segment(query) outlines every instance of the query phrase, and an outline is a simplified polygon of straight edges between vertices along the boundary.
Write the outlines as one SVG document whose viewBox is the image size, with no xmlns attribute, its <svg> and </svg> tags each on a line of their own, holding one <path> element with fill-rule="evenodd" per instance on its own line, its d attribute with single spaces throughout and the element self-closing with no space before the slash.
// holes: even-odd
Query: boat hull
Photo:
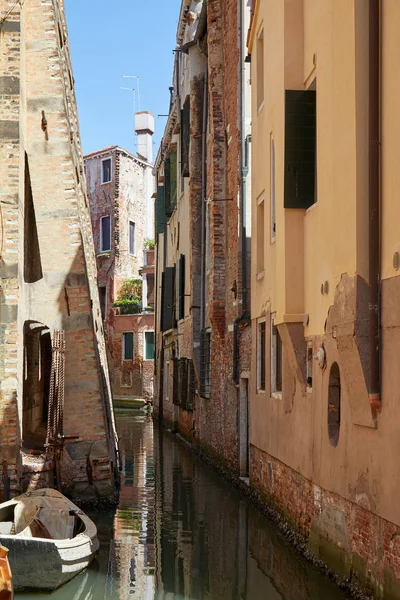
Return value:
<svg viewBox="0 0 400 600">
<path fill-rule="evenodd" d="M 36 538 L 27 539 L 14 536 L 0 536 L 0 544 L 7 546 L 9 550 L 8 556 L 12 571 L 15 590 L 32 590 L 37 589 L 50 591 L 59 587 L 73 578 L 90 564 L 94 557 L 99 545 L 97 539 L 92 541 L 88 536 L 82 534 L 71 540 L 47 540 Z"/>
</svg>

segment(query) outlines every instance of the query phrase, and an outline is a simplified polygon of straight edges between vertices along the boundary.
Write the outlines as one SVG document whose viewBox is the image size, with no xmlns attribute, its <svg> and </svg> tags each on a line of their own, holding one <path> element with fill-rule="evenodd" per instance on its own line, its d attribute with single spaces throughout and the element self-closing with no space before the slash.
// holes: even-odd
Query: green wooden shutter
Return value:
<svg viewBox="0 0 400 600">
<path fill-rule="evenodd" d="M 155 212 L 155 240 L 158 234 L 164 233 L 165 222 L 164 205 L 164 186 L 158 185 L 157 188 L 157 192 Z"/>
<path fill-rule="evenodd" d="M 133 360 L 134 356 L 134 336 L 133 332 L 125 332 L 127 333 L 123 333 L 123 359 L 126 360 Z"/>
<path fill-rule="evenodd" d="M 185 315 L 185 255 L 181 253 L 179 261 L 179 278 L 178 287 L 179 291 L 178 308 L 179 319 L 184 319 Z"/>
<path fill-rule="evenodd" d="M 154 332 L 152 331 L 150 332 L 145 332 L 145 359 L 148 360 L 153 360 L 154 358 Z"/>
<path fill-rule="evenodd" d="M 167 267 L 163 274 L 162 285 L 162 315 L 163 313 L 162 322 L 162 331 L 167 331 L 175 326 L 174 310 L 174 295 L 175 283 L 174 279 L 175 275 L 175 267 Z"/>
<path fill-rule="evenodd" d="M 284 186 L 284 208 L 309 208 L 315 201 L 316 137 L 316 94 L 315 90 L 301 91 L 287 90 L 285 94 L 285 163 Z"/>
</svg>

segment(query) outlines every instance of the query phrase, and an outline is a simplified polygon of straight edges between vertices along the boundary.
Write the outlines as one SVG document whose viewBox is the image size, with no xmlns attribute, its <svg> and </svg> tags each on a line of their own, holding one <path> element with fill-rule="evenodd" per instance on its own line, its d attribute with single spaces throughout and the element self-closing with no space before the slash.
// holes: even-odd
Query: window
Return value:
<svg viewBox="0 0 400 600">
<path fill-rule="evenodd" d="M 265 354 L 266 346 L 266 325 L 265 321 L 258 323 L 257 350 L 257 386 L 258 390 L 265 391 L 266 387 L 266 358 Z"/>
<path fill-rule="evenodd" d="M 313 381 L 312 380 L 312 375 L 313 349 L 311 344 L 307 348 L 307 377 L 306 384 L 308 389 L 311 390 Z"/>
<path fill-rule="evenodd" d="M 134 336 L 133 332 L 127 332 L 123 333 L 123 341 L 122 339 L 123 345 L 123 360 L 133 360 L 134 356 Z"/>
<path fill-rule="evenodd" d="M 263 105 L 264 99 L 264 30 L 262 30 L 259 35 L 257 41 L 257 51 L 256 55 L 257 65 L 257 107 L 259 111 Z"/>
<path fill-rule="evenodd" d="M 106 287 L 104 286 L 99 286 L 99 297 L 102 319 L 105 320 L 106 316 Z"/>
<path fill-rule="evenodd" d="M 102 171 L 101 172 L 101 182 L 102 184 L 107 183 L 112 181 L 112 160 L 111 158 L 107 158 L 102 160 L 101 167 Z"/>
<path fill-rule="evenodd" d="M 145 360 L 153 360 L 154 358 L 154 331 L 146 331 L 145 334 Z"/>
<path fill-rule="evenodd" d="M 129 221 L 129 252 L 131 255 L 135 255 L 135 223 L 131 221 Z"/>
<path fill-rule="evenodd" d="M 276 235 L 276 215 L 275 192 L 275 152 L 274 139 L 271 133 L 270 144 L 270 191 L 271 213 L 271 239 L 274 239 Z"/>
<path fill-rule="evenodd" d="M 271 393 L 278 393 L 282 392 L 282 345 L 281 338 L 279 332 L 272 319 L 271 324 Z"/>
<path fill-rule="evenodd" d="M 264 271 L 264 198 L 258 199 L 257 212 L 257 254 L 256 258 L 257 262 L 257 274 Z"/>
<path fill-rule="evenodd" d="M 284 208 L 299 208 L 308 209 L 316 200 L 316 90 L 286 90 L 285 95 L 285 131 Z"/>
<path fill-rule="evenodd" d="M 100 252 L 110 251 L 111 247 L 111 219 L 109 215 L 107 216 L 101 217 L 100 228 Z"/>
</svg>

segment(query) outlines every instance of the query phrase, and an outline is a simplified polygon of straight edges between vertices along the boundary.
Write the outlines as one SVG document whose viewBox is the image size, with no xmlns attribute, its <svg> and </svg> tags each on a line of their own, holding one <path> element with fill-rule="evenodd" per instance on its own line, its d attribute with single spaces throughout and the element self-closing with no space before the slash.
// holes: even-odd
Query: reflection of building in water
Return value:
<svg viewBox="0 0 400 600">
<path fill-rule="evenodd" d="M 121 446 L 122 467 L 120 500 L 114 523 L 114 542 L 111 550 L 112 578 L 114 582 L 114 595 L 120 600 L 126 600 L 133 597 L 143 600 L 154 597 L 154 571 L 155 561 L 153 528 L 154 492 L 153 428 L 152 423 L 140 423 L 138 428 L 133 428 L 131 418 L 128 422 L 119 418 L 119 433 L 122 437 Z"/>
</svg>

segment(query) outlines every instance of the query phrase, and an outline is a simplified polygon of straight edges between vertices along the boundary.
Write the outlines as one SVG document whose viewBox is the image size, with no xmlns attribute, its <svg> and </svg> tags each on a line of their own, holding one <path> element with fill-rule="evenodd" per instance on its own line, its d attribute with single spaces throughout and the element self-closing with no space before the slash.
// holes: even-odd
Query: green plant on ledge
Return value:
<svg viewBox="0 0 400 600">
<path fill-rule="evenodd" d="M 145 238 L 144 243 L 144 249 L 147 250 L 154 250 L 155 246 L 155 242 L 154 239 L 150 238 Z"/>
<path fill-rule="evenodd" d="M 132 279 L 126 279 L 122 284 L 120 291 L 116 300 L 113 306 L 120 309 L 120 315 L 136 314 L 141 313 L 142 307 L 141 303 L 142 287 L 142 280 L 140 279 L 130 278 Z"/>
<path fill-rule="evenodd" d="M 141 313 L 141 303 L 139 299 L 134 299 L 132 300 L 117 300 L 113 306 L 119 309 L 121 315 L 137 314 Z"/>
</svg>

